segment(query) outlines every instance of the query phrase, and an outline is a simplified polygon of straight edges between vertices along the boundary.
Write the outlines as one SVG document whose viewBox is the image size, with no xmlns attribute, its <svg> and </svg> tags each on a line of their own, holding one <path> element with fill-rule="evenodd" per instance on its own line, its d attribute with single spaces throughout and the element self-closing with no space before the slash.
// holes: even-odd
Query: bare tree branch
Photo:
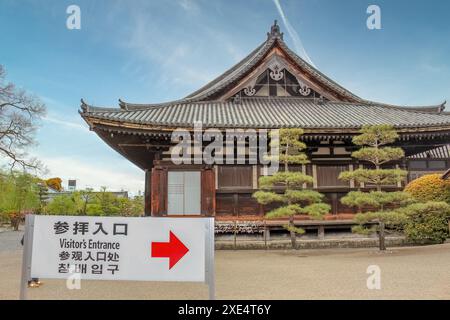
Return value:
<svg viewBox="0 0 450 320">
<path fill-rule="evenodd" d="M 39 98 L 33 95 L 28 94 L 25 90 L 19 89 L 13 84 L 6 81 L 6 72 L 0 64 L 0 158 L 6 158 L 9 162 L 11 169 L 19 166 L 25 169 L 37 169 L 41 166 L 40 162 L 35 159 L 29 158 L 27 154 L 27 149 L 35 144 L 35 134 L 38 122 L 45 114 L 46 108 Z"/>
</svg>

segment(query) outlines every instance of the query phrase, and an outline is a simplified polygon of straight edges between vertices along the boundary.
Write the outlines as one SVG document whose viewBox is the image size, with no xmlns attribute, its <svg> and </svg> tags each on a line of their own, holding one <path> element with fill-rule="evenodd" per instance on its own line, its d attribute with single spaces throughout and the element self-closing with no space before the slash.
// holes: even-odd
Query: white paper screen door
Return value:
<svg viewBox="0 0 450 320">
<path fill-rule="evenodd" d="M 168 215 L 201 215 L 201 176 L 200 172 L 192 171 L 168 171 Z"/>
</svg>

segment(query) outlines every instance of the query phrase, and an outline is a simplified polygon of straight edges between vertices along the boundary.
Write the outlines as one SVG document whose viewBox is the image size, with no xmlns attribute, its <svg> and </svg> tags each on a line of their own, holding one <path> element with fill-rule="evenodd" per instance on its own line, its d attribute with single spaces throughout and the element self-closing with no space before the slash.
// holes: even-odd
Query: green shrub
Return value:
<svg viewBox="0 0 450 320">
<path fill-rule="evenodd" d="M 450 205 L 444 202 L 428 202 L 426 203 L 421 203 L 413 204 L 405 208 L 399 209 L 398 211 L 404 214 L 409 218 L 404 221 L 404 233 L 408 239 L 418 243 L 432 242 L 433 243 L 443 243 L 448 236 L 449 232 L 448 221 L 450 217 Z"/>
</svg>

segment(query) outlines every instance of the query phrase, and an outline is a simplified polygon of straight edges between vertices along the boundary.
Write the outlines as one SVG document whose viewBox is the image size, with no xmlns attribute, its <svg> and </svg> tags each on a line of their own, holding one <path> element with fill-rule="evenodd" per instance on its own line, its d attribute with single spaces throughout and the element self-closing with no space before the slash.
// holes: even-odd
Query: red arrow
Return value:
<svg viewBox="0 0 450 320">
<path fill-rule="evenodd" d="M 169 271 L 189 250 L 170 230 L 169 242 L 151 242 L 151 257 L 156 258 L 169 258 Z"/>
</svg>

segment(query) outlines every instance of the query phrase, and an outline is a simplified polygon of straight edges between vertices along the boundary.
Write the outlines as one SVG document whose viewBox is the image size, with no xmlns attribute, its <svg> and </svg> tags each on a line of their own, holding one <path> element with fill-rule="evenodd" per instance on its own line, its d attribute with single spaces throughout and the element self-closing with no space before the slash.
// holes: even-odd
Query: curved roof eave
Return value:
<svg viewBox="0 0 450 320">
<path fill-rule="evenodd" d="M 445 128 L 446 131 L 450 126 L 450 114 L 437 112 L 438 105 L 424 110 L 410 109 L 391 105 L 332 102 L 318 104 L 313 101 L 308 101 L 291 98 L 279 98 L 270 100 L 264 99 L 249 99 L 238 104 L 234 104 L 230 102 L 207 102 L 179 104 L 155 107 L 151 109 L 137 110 L 129 110 L 91 107 L 84 104 L 79 114 L 89 123 L 113 122 L 118 126 L 124 127 L 138 125 L 144 128 L 159 127 L 168 128 L 182 128 L 191 127 L 195 121 L 202 121 L 205 127 L 212 128 L 265 128 L 300 127 L 306 129 L 334 129 L 338 130 L 361 127 L 370 124 L 390 124 L 399 129 L 406 128 Z"/>
<path fill-rule="evenodd" d="M 132 134 L 150 134 L 153 132 L 165 132 L 169 134 L 175 129 L 193 130 L 194 126 L 187 125 L 179 127 L 170 126 L 158 124 L 151 125 L 147 124 L 128 124 L 124 127 L 122 122 L 115 120 L 110 120 L 100 119 L 93 117 L 86 116 L 84 119 L 88 124 L 93 126 L 91 129 L 93 132 L 98 125 L 109 128 L 109 131 L 116 131 L 120 133 L 125 133 L 129 130 L 136 131 L 134 130 L 140 131 Z M 402 126 L 395 128 L 400 135 L 404 134 L 418 136 L 424 134 L 445 133 L 447 137 L 450 133 L 450 125 L 440 125 L 413 127 Z M 335 128 L 331 127 L 303 128 L 305 135 L 311 134 L 314 135 L 355 135 L 359 134 L 361 127 L 354 126 L 352 127 L 347 127 Z M 263 130 L 280 129 L 277 127 L 262 126 L 258 128 L 249 128 L 252 129 Z M 218 127 L 214 129 L 223 130 L 232 129 L 238 127 Z M 239 127 L 242 129 L 247 129 L 243 127 Z"/>
</svg>

